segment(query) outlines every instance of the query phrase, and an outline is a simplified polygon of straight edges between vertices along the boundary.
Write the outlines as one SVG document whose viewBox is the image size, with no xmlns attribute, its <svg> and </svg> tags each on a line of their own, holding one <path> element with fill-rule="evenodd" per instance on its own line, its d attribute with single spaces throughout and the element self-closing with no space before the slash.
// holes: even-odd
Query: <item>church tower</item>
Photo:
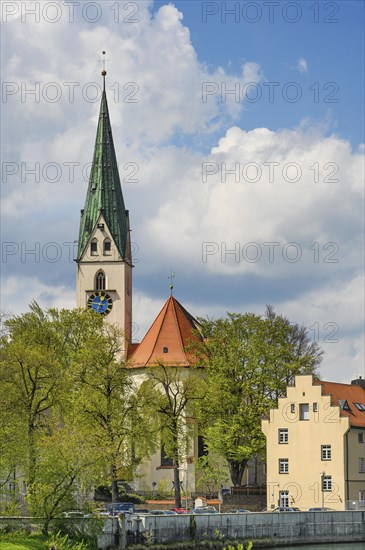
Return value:
<svg viewBox="0 0 365 550">
<path fill-rule="evenodd" d="M 127 355 L 131 337 L 132 313 L 132 267 L 129 215 L 125 208 L 113 140 L 105 88 L 106 71 L 103 69 L 103 89 L 93 158 L 85 205 L 81 213 L 77 259 L 77 307 L 82 308 L 90 307 L 103 316 L 107 322 L 119 326 L 125 334 L 124 354 Z"/>
</svg>

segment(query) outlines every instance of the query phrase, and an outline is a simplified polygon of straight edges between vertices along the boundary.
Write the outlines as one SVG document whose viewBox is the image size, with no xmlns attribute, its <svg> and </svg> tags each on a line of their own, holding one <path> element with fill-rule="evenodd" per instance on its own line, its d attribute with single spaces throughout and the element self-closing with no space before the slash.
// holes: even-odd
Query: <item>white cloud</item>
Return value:
<svg viewBox="0 0 365 550">
<path fill-rule="evenodd" d="M 76 307 L 76 293 L 62 285 L 57 286 L 44 284 L 38 277 L 17 276 L 3 278 L 1 285 L 1 301 L 5 312 L 16 315 L 25 312 L 28 308 L 29 304 L 34 300 L 43 308 L 55 307 L 61 309 L 71 309 Z"/>
<path fill-rule="evenodd" d="M 273 131 L 265 127 L 247 131 L 233 125 L 245 108 L 231 92 L 222 103 L 222 91 L 238 89 L 240 95 L 248 82 L 261 82 L 264 70 L 254 61 L 244 63 L 238 74 L 200 63 L 181 14 L 173 5 L 164 5 L 151 16 L 151 2 L 138 1 L 137 24 L 116 21 L 115 3 L 98 2 L 103 14 L 97 25 L 88 24 L 80 15 L 83 5 L 76 6 L 74 22 L 69 23 L 65 2 L 59 1 L 63 18 L 55 25 L 42 19 L 36 24 L 30 16 L 24 25 L 18 15 L 3 27 L 3 51 L 6 82 L 19 86 L 19 91 L 8 97 L 4 161 L 24 162 L 29 169 L 39 162 L 39 181 L 33 174 L 22 178 L 21 169 L 3 185 L 2 208 L 5 240 L 31 248 L 34 243 L 57 242 L 67 257 L 68 249 L 63 245 L 77 239 L 79 211 L 83 206 L 87 184 L 81 169 L 91 161 L 99 103 L 87 99 L 100 83 L 100 51 L 107 50 L 107 89 L 115 143 L 126 204 L 130 210 L 138 272 L 145 276 L 134 295 L 134 317 L 139 329 L 133 336 L 140 340 L 164 302 L 149 295 L 149 278 L 158 276 L 166 264 L 193 281 L 195 273 L 206 280 L 206 288 L 218 277 L 227 284 L 227 291 L 219 292 L 213 287 L 209 298 L 184 301 L 184 305 L 194 315 L 225 315 L 229 287 L 252 276 L 269 284 L 283 282 L 294 289 L 290 298 L 273 296 L 277 310 L 304 324 L 336 322 L 340 328 L 339 344 L 326 344 L 328 372 L 342 381 L 345 370 L 360 370 L 361 341 L 358 335 L 361 324 L 359 278 L 363 268 L 358 250 L 363 246 L 363 147 L 353 152 L 348 142 L 335 135 L 328 137 L 328 128 L 306 121 L 297 128 Z M 29 302 L 35 298 L 42 306 L 75 307 L 75 290 L 62 279 L 75 271 L 71 258 L 65 257 L 63 263 L 8 261 L 2 285 L 2 308 L 18 313 L 25 311 Z M 238 297 L 235 309 L 263 312 L 263 298 Z M 43 172 L 48 163 L 58 163 L 62 171 L 59 181 L 52 183 Z M 220 133 L 221 137 L 209 153 L 202 153 L 206 136 Z M 21 90 L 34 88 L 36 81 L 40 83 L 39 102 L 30 94 L 23 103 Z M 127 162 L 137 164 L 137 183 L 128 182 Z M 49 101 L 52 81 L 62 90 L 59 102 Z M 213 243 L 215 253 L 202 260 L 203 242 Z M 192 136 L 197 146 L 188 148 L 175 143 Z M 287 248 L 288 243 L 297 243 L 302 258 L 292 263 L 295 246 Z M 255 247 L 247 248 L 247 244 L 256 242 L 263 255 L 254 263 Z M 307 61 L 301 57 L 296 66 L 301 73 L 308 70 Z M 74 86 L 74 100 L 70 102 L 68 81 L 78 84 Z M 206 101 L 202 101 L 203 82 L 210 85 Z M 78 162 L 72 182 L 68 162 Z M 272 262 L 269 256 L 270 245 L 263 243 L 276 243 Z M 229 251 L 238 249 L 238 262 Z M 237 182 L 230 170 L 238 168 Z M 297 168 L 301 171 L 299 180 L 294 183 Z M 29 8 L 43 3 L 27 2 Z M 192 282 L 192 295 L 199 293 Z M 203 176 L 208 167 L 214 173 Z M 128 15 L 120 10 L 119 19 Z"/>
<path fill-rule="evenodd" d="M 308 65 L 306 59 L 302 57 L 297 62 L 297 69 L 300 73 L 304 73 L 308 71 Z"/>
</svg>

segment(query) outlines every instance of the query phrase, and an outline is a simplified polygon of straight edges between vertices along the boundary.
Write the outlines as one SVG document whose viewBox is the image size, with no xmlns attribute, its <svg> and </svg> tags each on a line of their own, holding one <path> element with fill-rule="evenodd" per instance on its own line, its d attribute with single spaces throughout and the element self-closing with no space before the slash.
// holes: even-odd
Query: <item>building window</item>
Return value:
<svg viewBox="0 0 365 550">
<path fill-rule="evenodd" d="M 365 464 L 364 457 L 360 457 L 358 460 L 359 466 L 359 473 L 364 473 L 365 471 Z"/>
<path fill-rule="evenodd" d="M 290 410 L 291 414 L 294 414 L 295 412 L 295 405 L 296 404 L 292 403 L 290 405 Z"/>
<path fill-rule="evenodd" d="M 361 412 L 365 412 L 365 405 L 361 403 L 354 403 L 354 404 L 358 410 L 363 411 Z"/>
<path fill-rule="evenodd" d="M 204 438 L 202 435 L 198 435 L 197 444 L 197 448 L 198 458 L 205 456 L 208 454 L 208 451 L 205 445 Z"/>
<path fill-rule="evenodd" d="M 94 256 L 98 255 L 97 245 L 97 241 L 98 240 L 94 239 L 91 242 L 90 249 L 91 255 Z"/>
<path fill-rule="evenodd" d="M 288 442 L 288 429 L 286 428 L 284 429 L 279 429 L 278 432 L 278 440 L 279 444 L 287 444 Z"/>
<path fill-rule="evenodd" d="M 364 442 L 364 437 L 362 436 L 364 436 L 363 432 L 359 432 L 361 433 L 358 433 L 358 443 L 363 444 Z"/>
<path fill-rule="evenodd" d="M 301 420 L 309 420 L 309 404 L 307 403 L 305 404 L 300 404 L 299 407 L 299 413 L 300 411 L 299 418 Z"/>
<path fill-rule="evenodd" d="M 280 491 L 279 494 L 279 506 L 282 507 L 289 507 L 289 491 Z"/>
<path fill-rule="evenodd" d="M 168 353 L 168 347 L 163 347 L 163 353 Z"/>
<path fill-rule="evenodd" d="M 98 290 L 104 290 L 106 289 L 106 285 L 105 274 L 103 271 L 98 271 L 95 277 L 95 289 Z"/>
<path fill-rule="evenodd" d="M 321 445 L 321 460 L 324 461 L 328 461 L 332 459 L 331 454 L 331 445 Z"/>
<path fill-rule="evenodd" d="M 105 239 L 103 245 L 103 254 L 106 255 L 110 255 L 111 253 L 111 243 L 110 239 Z"/>
<path fill-rule="evenodd" d="M 161 467 L 173 467 L 173 458 L 169 457 L 166 456 L 164 445 L 162 445 L 161 448 Z"/>
<path fill-rule="evenodd" d="M 318 412 L 318 403 L 316 402 L 314 403 L 313 404 L 313 412 Z"/>
<path fill-rule="evenodd" d="M 364 502 L 365 500 L 365 490 L 359 490 L 359 500 L 360 502 Z"/>
<path fill-rule="evenodd" d="M 289 473 L 289 459 L 285 458 L 280 458 L 279 461 L 279 473 L 281 474 L 285 474 Z"/>
<path fill-rule="evenodd" d="M 324 475 L 322 477 L 322 490 L 323 492 L 327 491 L 328 492 L 332 491 L 332 476 Z"/>
</svg>

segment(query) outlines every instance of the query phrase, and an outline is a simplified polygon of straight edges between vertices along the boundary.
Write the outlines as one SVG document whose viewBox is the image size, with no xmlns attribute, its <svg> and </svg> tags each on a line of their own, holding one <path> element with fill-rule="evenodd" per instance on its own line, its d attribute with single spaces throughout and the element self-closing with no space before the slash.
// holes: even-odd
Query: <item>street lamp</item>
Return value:
<svg viewBox="0 0 365 550">
<path fill-rule="evenodd" d="M 321 485 L 322 501 L 322 508 L 324 508 L 324 480 L 325 472 L 323 472 L 325 471 L 321 472 Z"/>
</svg>

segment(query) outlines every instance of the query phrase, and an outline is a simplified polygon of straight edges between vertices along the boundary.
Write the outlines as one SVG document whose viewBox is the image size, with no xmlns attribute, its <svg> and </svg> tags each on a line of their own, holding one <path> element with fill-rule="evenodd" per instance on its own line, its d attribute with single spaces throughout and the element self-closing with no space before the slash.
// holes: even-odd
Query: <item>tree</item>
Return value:
<svg viewBox="0 0 365 550">
<path fill-rule="evenodd" d="M 5 322 L 8 329 L 1 340 L 0 378 L 1 382 L 1 405 L 8 422 L 7 427 L 13 444 L 17 441 L 16 453 L 17 461 L 24 470 L 27 485 L 30 491 L 35 481 L 35 473 L 37 457 L 37 439 L 39 434 L 47 428 L 48 423 L 52 421 L 52 416 L 51 412 L 58 400 L 62 381 L 60 373 L 60 364 L 57 358 L 57 340 L 51 327 L 49 319 L 37 304 L 33 303 L 30 308 L 30 312 L 10 319 Z"/>
<path fill-rule="evenodd" d="M 313 373 L 320 362 L 322 353 L 316 343 L 311 343 L 306 328 L 291 324 L 287 318 L 276 314 L 272 307 L 267 307 L 265 317 L 249 313 L 243 314 L 228 313 L 227 317 L 213 321 L 200 318 L 203 341 L 193 343 L 188 347 L 198 358 L 198 365 L 205 368 L 201 387 L 198 417 L 208 450 L 219 454 L 227 461 L 233 486 L 240 485 L 248 460 L 256 454 L 262 455 L 265 447 L 265 442 L 261 427 L 261 419 L 277 402 L 277 398 L 285 393 L 286 387 L 293 379 L 294 375 Z"/>
<path fill-rule="evenodd" d="M 100 475 L 100 484 L 108 478 L 111 488 L 113 502 L 118 502 L 119 498 L 118 487 L 118 481 L 124 472 L 137 464 L 135 449 L 139 449 L 139 460 L 145 457 L 150 448 L 149 433 L 141 411 L 141 405 L 137 398 L 137 390 L 134 386 L 126 362 L 121 358 L 121 349 L 122 335 L 116 327 L 104 324 L 103 329 L 94 334 L 92 340 L 76 354 L 71 371 L 74 384 L 73 399 L 74 406 L 81 425 L 85 433 L 89 434 L 89 440 L 93 455 L 98 460 Z"/>
<path fill-rule="evenodd" d="M 189 408 L 193 401 L 197 399 L 197 386 L 199 382 L 195 372 L 183 367 L 165 366 L 161 361 L 157 366 L 149 367 L 147 374 L 148 378 L 143 387 L 146 402 L 148 406 L 151 418 L 157 418 L 157 431 L 166 456 L 173 459 L 174 477 L 174 492 L 175 504 L 176 508 L 181 508 L 181 493 L 179 473 L 180 466 L 185 459 L 188 451 L 190 441 L 195 428 L 189 413 Z"/>
<path fill-rule="evenodd" d="M 114 500 L 118 500 L 117 481 L 123 467 L 130 467 L 132 462 L 132 438 L 141 455 L 149 450 L 148 442 L 138 447 L 143 431 L 139 433 L 136 428 L 141 415 L 140 410 L 126 365 L 119 359 L 121 335 L 116 328 L 105 324 L 101 316 L 90 310 L 42 310 L 34 301 L 28 313 L 7 320 L 1 338 L 0 381 L 0 403 L 2 410 L 0 425 L 1 477 L 7 478 L 14 470 L 21 471 L 26 482 L 28 500 L 34 513 L 42 514 L 49 518 L 67 506 L 71 494 L 83 479 L 86 485 L 110 480 Z"/>
</svg>

